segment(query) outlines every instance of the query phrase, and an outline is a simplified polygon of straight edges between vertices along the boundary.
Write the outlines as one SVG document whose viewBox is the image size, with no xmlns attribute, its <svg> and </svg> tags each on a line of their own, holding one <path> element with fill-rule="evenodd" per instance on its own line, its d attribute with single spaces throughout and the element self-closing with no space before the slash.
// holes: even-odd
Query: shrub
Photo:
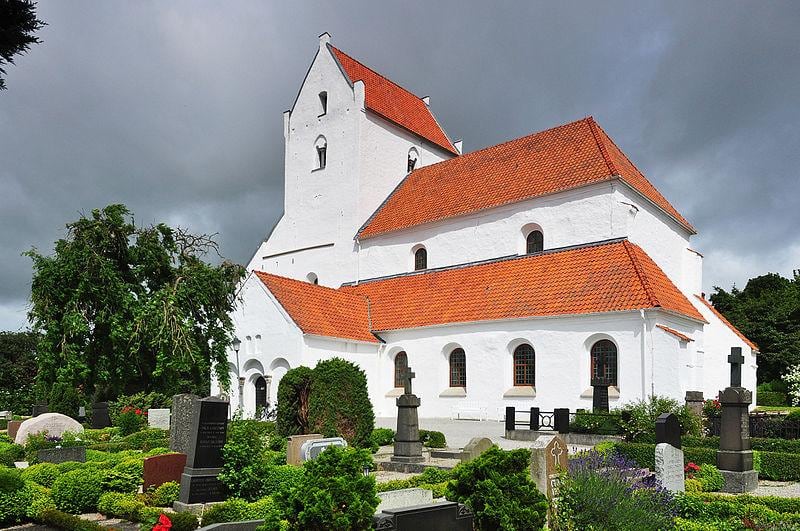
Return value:
<svg viewBox="0 0 800 531">
<path fill-rule="evenodd" d="M 33 482 L 48 488 L 52 487 L 53 483 L 60 474 L 61 473 L 58 466 L 52 463 L 40 463 L 32 465 L 27 468 L 22 470 L 21 474 L 23 479 Z"/>
<path fill-rule="evenodd" d="M 145 412 L 152 408 L 163 408 L 170 407 L 172 401 L 171 397 L 155 392 L 148 393 L 141 392 L 131 395 L 119 395 L 116 400 L 110 401 L 108 410 L 112 423 L 116 426 L 120 414 L 125 407 L 131 407 L 135 409 L 139 409 Z"/>
<path fill-rule="evenodd" d="M 685 481 L 685 491 L 688 493 L 698 493 L 703 491 L 703 487 L 701 482 L 697 479 L 687 478 Z"/>
<path fill-rule="evenodd" d="M 363 469 L 373 467 L 372 457 L 367 449 L 327 447 L 315 460 L 304 463 L 305 472 L 296 488 L 280 490 L 275 497 L 277 507 L 291 530 L 364 529 L 371 529 L 373 516 L 379 501 L 376 495 L 374 476 L 364 476 Z"/>
<path fill-rule="evenodd" d="M 312 384 L 313 370 L 307 367 L 299 366 L 286 372 L 279 382 L 277 401 L 277 407 L 276 430 L 281 436 L 286 437 L 299 434 L 308 433 L 308 403 Z"/>
<path fill-rule="evenodd" d="M 556 529 L 579 529 L 602 530 L 607 529 L 658 530 L 671 528 L 675 508 L 672 496 L 656 484 L 654 476 L 642 477 L 633 461 L 616 455 L 606 456 L 590 450 L 569 461 L 569 471 L 561 475 Z"/>
<path fill-rule="evenodd" d="M 412 486 L 417 486 L 421 484 L 434 484 L 449 481 L 453 476 L 452 471 L 440 469 L 433 467 L 426 467 L 422 474 L 408 478 Z"/>
<path fill-rule="evenodd" d="M 760 465 L 757 469 L 761 478 L 781 481 L 796 481 L 800 480 L 800 455 L 789 453 L 760 451 L 753 453 L 758 455 L 760 459 Z"/>
<path fill-rule="evenodd" d="M 170 513 L 169 516 L 172 526 L 170 531 L 191 531 L 198 528 L 198 519 L 196 515 L 186 512 L 180 513 Z"/>
<path fill-rule="evenodd" d="M 169 447 L 169 431 L 155 428 L 148 428 L 129 435 L 123 438 L 121 442 L 126 443 L 127 447 L 123 450 L 136 450 L 149 451 L 155 448 L 165 447 Z"/>
<path fill-rule="evenodd" d="M 87 401 L 85 396 L 70 383 L 57 381 L 51 387 L 48 393 L 47 402 L 49 411 L 66 415 L 75 418 L 78 413 L 79 407 L 85 405 Z"/>
<path fill-rule="evenodd" d="M 319 362 L 313 370 L 311 390 L 308 400 L 308 414 L 309 430 L 320 433 L 328 437 L 341 436 L 347 440 L 350 445 L 360 448 L 371 448 L 370 438 L 374 425 L 374 412 L 369 398 L 366 375 L 358 366 L 340 358 L 334 358 Z"/>
<path fill-rule="evenodd" d="M 762 406 L 784 406 L 788 404 L 788 398 L 786 393 L 771 391 L 759 391 L 757 394 L 757 405 Z"/>
<path fill-rule="evenodd" d="M 663 413 L 672 413 L 677 416 L 681 426 L 683 434 L 697 436 L 701 435 L 701 421 L 688 407 L 680 405 L 676 400 L 667 397 L 651 396 L 645 401 L 641 400 L 624 405 L 619 411 L 629 413 L 629 419 L 621 419 L 621 426 L 624 437 L 627 441 L 638 442 L 654 442 L 655 430 L 655 423 L 659 415 Z"/>
<path fill-rule="evenodd" d="M 703 491 L 709 492 L 721 490 L 724 484 L 724 479 L 722 475 L 719 471 L 716 466 L 709 464 L 703 464 L 695 475 L 695 479 L 699 480 Z"/>
<path fill-rule="evenodd" d="M 263 492 L 272 493 L 281 490 L 288 490 L 299 485 L 305 472 L 304 468 L 291 465 L 282 465 L 280 466 L 270 466 L 265 469 L 265 473 L 262 479 Z"/>
<path fill-rule="evenodd" d="M 22 479 L 20 471 L 16 469 L 4 468 L 0 468 L 0 493 L 9 494 L 18 491 L 24 487 L 24 480 Z"/>
<path fill-rule="evenodd" d="M 14 462 L 24 460 L 24 447 L 15 444 L 0 442 L 0 465 L 8 467 L 14 467 Z"/>
<path fill-rule="evenodd" d="M 106 492 L 100 496 L 97 505 L 97 510 L 104 515 L 126 519 L 132 521 L 138 521 L 140 512 L 145 504 L 139 500 L 136 494 L 115 492 Z"/>
<path fill-rule="evenodd" d="M 147 424 L 146 413 L 141 409 L 129 405 L 124 407 L 118 416 L 116 420 L 115 426 L 119 427 L 121 435 L 126 436 L 142 430 Z"/>
<path fill-rule="evenodd" d="M 249 519 L 249 504 L 244 500 L 237 498 L 232 498 L 220 503 L 212 505 L 205 510 L 202 517 L 202 525 L 205 526 L 218 523 L 242 521 Z"/>
<path fill-rule="evenodd" d="M 413 487 L 410 480 L 404 479 L 397 479 L 393 480 L 389 480 L 385 482 L 379 483 L 376 484 L 376 492 L 382 492 L 405 489 Z"/>
<path fill-rule="evenodd" d="M 619 412 L 612 412 L 608 414 L 598 415 L 581 412 L 577 412 L 574 420 L 569 427 L 571 432 L 578 433 L 588 433 L 595 434 L 614 435 L 622 433 L 621 418 Z"/>
<path fill-rule="evenodd" d="M 177 482 L 167 482 L 151 490 L 148 494 L 148 504 L 157 507 L 171 507 L 175 501 L 179 498 L 180 492 L 180 484 Z"/>
<path fill-rule="evenodd" d="M 434 448 L 445 448 L 447 445 L 445 437 L 443 433 L 438 431 L 420 430 L 420 440 L 425 447 Z"/>
<path fill-rule="evenodd" d="M 31 500 L 31 495 L 30 491 L 24 488 L 25 484 L 18 471 L 14 469 L 0 468 L 0 525 L 20 523 L 26 515 L 26 510 Z"/>
<path fill-rule="evenodd" d="M 41 512 L 38 521 L 54 528 L 69 531 L 107 531 L 106 529 L 95 522 L 84 520 L 78 517 L 61 511 L 56 509 L 47 509 Z"/>
<path fill-rule="evenodd" d="M 57 508 L 63 511 L 75 514 L 80 514 L 86 512 L 91 512 L 95 510 L 103 488 L 103 475 L 97 471 L 85 470 L 72 470 L 61 475 L 54 482 L 51 493 Z"/>
<path fill-rule="evenodd" d="M 222 450 L 224 464 L 219 478 L 233 496 L 247 500 L 254 500 L 262 497 L 267 494 L 264 490 L 264 478 L 268 462 L 265 454 L 266 436 L 254 421 L 235 420 L 229 423 L 226 443 Z"/>
<path fill-rule="evenodd" d="M 537 530 L 543 528 L 547 511 L 547 501 L 531 480 L 529 474 L 530 451 L 525 449 L 506 451 L 493 447 L 472 461 L 458 465 L 452 472 L 453 478 L 446 487 L 445 495 L 448 500 L 461 502 L 469 506 L 475 516 L 475 528 L 479 530 Z"/>
<path fill-rule="evenodd" d="M 57 464 L 58 468 L 61 474 L 75 470 L 78 470 L 86 466 L 85 463 L 74 461 L 68 461 Z"/>
<path fill-rule="evenodd" d="M 371 437 L 372 444 L 376 446 L 384 446 L 393 444 L 395 435 L 395 431 L 391 429 L 387 428 L 377 428 L 373 430 Z"/>
<path fill-rule="evenodd" d="M 30 503 L 26 510 L 26 515 L 29 520 L 37 520 L 45 509 L 56 509 L 55 504 L 50 494 L 50 489 L 28 481 L 25 488 L 29 491 L 31 496 Z"/>
</svg>

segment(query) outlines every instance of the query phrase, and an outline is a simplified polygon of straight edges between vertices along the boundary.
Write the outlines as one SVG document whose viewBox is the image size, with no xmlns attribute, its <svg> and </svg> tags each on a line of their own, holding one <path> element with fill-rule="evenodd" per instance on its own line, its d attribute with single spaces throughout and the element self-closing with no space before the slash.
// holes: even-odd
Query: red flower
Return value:
<svg viewBox="0 0 800 531">
<path fill-rule="evenodd" d="M 693 474 L 699 471 L 700 467 L 694 463 L 693 462 L 689 462 L 685 467 L 684 472 L 689 475 L 689 478 L 693 478 Z"/>
<path fill-rule="evenodd" d="M 153 526 L 152 531 L 170 531 L 172 524 L 170 519 L 166 515 L 162 513 L 159 517 L 158 522 Z"/>
<path fill-rule="evenodd" d="M 130 406 L 125 406 L 122 410 L 121 412 L 123 413 L 127 413 L 131 411 L 132 409 L 132 407 Z"/>
<path fill-rule="evenodd" d="M 136 416 L 137 415 L 141 415 L 142 414 L 142 410 L 137 408 L 135 411 Z"/>
</svg>

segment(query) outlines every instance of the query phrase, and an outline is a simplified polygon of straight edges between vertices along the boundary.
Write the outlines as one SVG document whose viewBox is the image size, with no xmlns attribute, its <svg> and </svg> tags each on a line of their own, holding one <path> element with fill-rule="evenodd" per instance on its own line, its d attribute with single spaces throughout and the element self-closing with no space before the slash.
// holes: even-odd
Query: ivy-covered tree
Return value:
<svg viewBox="0 0 800 531">
<path fill-rule="evenodd" d="M 27 52 L 31 44 L 42 42 L 33 34 L 47 24 L 37 18 L 35 10 L 37 5 L 29 0 L 0 0 L 0 91 L 6 88 L 3 76 L 6 72 L 4 68 L 5 64 L 14 64 L 14 56 Z"/>
<path fill-rule="evenodd" d="M 182 392 L 208 393 L 211 371 L 226 388 L 229 384 L 226 351 L 232 336 L 232 323 L 229 314 L 234 305 L 236 288 L 245 273 L 242 267 L 226 261 L 217 266 L 206 263 L 202 257 L 218 248 L 211 236 L 193 234 L 162 224 L 146 227 L 137 227 L 129 210 L 122 204 L 113 204 L 67 225 L 67 236 L 55 242 L 55 254 L 46 257 L 33 249 L 27 253 L 33 260 L 33 273 L 30 320 L 43 336 L 39 347 L 37 385 L 41 392 L 69 385 L 88 398 L 112 399 L 121 394 L 156 391 L 167 394 Z"/>
<path fill-rule="evenodd" d="M 29 413 L 34 401 L 34 386 L 37 370 L 36 352 L 39 339 L 39 334 L 27 332 L 0 332 L 0 410 L 9 410 L 19 413 Z"/>
<path fill-rule="evenodd" d="M 742 291 L 733 286 L 730 292 L 716 286 L 710 299 L 717 310 L 760 347 L 758 377 L 759 382 L 768 382 L 779 378 L 791 366 L 800 365 L 800 271 L 795 271 L 792 279 L 785 278 L 778 274 L 771 273 L 750 279 Z"/>
</svg>

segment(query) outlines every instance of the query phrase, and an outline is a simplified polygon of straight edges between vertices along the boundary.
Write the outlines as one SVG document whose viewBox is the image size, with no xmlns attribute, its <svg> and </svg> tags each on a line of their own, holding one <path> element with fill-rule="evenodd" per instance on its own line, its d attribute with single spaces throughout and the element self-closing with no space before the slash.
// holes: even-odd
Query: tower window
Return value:
<svg viewBox="0 0 800 531">
<path fill-rule="evenodd" d="M 414 256 L 414 267 L 415 271 L 423 270 L 427 269 L 427 250 L 423 247 L 421 247 L 415 251 Z"/>
<path fill-rule="evenodd" d="M 327 93 L 328 92 L 324 91 L 319 93 L 319 98 L 321 113 L 320 111 L 320 116 L 326 115 L 327 111 Z"/>
<path fill-rule="evenodd" d="M 327 157 L 327 143 L 326 139 L 322 136 L 320 136 L 315 143 L 316 154 L 317 156 L 316 165 L 316 169 L 322 169 L 326 167 Z"/>
<path fill-rule="evenodd" d="M 407 168 L 407 172 L 409 173 L 413 171 L 417 165 L 419 157 L 417 150 L 415 148 L 411 148 L 408 153 Z"/>
<path fill-rule="evenodd" d="M 529 254 L 543 251 L 543 235 L 541 231 L 537 230 L 533 230 L 527 235 L 526 242 L 526 250 L 527 254 Z"/>
</svg>

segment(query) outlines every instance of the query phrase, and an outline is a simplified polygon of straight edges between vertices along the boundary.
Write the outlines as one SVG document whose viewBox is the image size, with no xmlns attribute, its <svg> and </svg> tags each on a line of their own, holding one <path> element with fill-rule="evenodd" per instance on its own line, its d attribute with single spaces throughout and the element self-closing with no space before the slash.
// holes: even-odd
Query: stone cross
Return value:
<svg viewBox="0 0 800 531">
<path fill-rule="evenodd" d="M 415 377 L 415 373 L 411 370 L 408 366 L 402 376 L 402 380 L 404 381 L 404 394 L 408 394 L 408 395 L 412 394 L 412 384 L 411 380 Z"/>
<path fill-rule="evenodd" d="M 728 361 L 731 365 L 731 387 L 741 387 L 741 367 L 745 360 L 743 356 L 741 347 L 731 347 L 731 353 L 728 357 Z"/>
</svg>

